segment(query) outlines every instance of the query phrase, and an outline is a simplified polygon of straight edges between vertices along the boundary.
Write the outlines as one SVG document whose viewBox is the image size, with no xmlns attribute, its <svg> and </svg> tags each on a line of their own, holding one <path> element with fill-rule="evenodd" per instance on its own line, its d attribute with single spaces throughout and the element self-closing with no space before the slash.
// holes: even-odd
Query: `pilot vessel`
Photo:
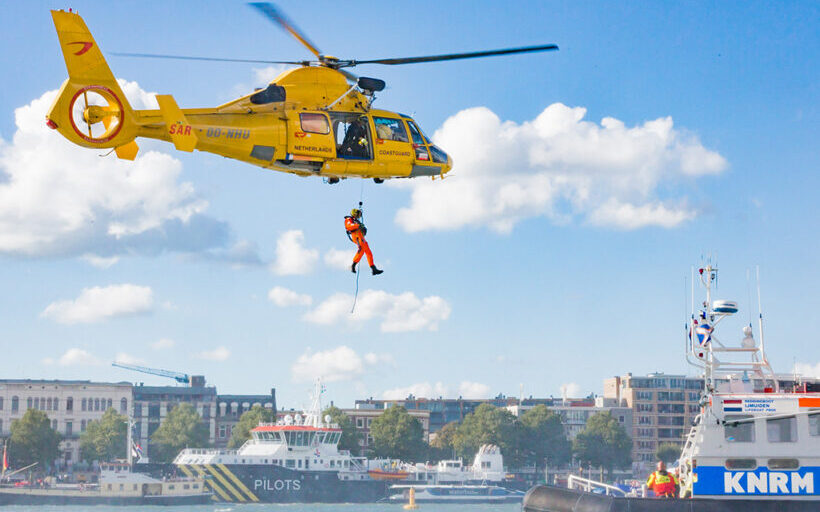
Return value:
<svg viewBox="0 0 820 512">
<path fill-rule="evenodd" d="M 524 500 L 524 510 L 530 512 L 550 512 L 606 510 L 657 511 L 674 510 L 703 511 L 722 510 L 789 511 L 820 510 L 820 392 L 807 392 L 807 388 L 787 390 L 782 388 L 766 357 L 762 313 L 758 315 L 758 341 L 754 337 L 751 323 L 742 330 L 744 336 L 738 345 L 723 344 L 716 335 L 715 328 L 738 311 L 737 302 L 712 299 L 712 286 L 717 278 L 717 269 L 709 265 L 697 270 L 706 295 L 699 312 L 690 317 L 687 340 L 687 361 L 701 370 L 704 380 L 704 388 L 700 402 L 701 409 L 687 437 L 678 462 L 681 497 L 688 500 L 653 500 L 627 496 L 620 490 L 599 482 L 581 481 L 582 491 L 545 486 L 538 486 L 530 490 Z M 600 494 L 589 492 L 595 488 Z"/>
<path fill-rule="evenodd" d="M 251 438 L 236 450 L 200 449 L 186 449 L 179 453 L 173 463 L 184 475 L 204 477 L 218 501 L 277 503 L 310 502 L 337 503 L 375 502 L 387 496 L 391 480 L 371 478 L 368 459 L 352 456 L 349 451 L 337 449 L 342 434 L 339 426 L 331 423 L 329 416 L 322 417 L 321 395 L 323 387 L 317 383 L 310 410 L 303 415 L 288 415 L 276 423 L 263 423 L 251 430 Z"/>
</svg>

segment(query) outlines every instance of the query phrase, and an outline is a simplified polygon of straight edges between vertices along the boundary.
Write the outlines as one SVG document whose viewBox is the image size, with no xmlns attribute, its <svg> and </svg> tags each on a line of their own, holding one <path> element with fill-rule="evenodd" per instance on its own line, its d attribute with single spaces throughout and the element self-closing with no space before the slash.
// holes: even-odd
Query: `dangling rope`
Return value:
<svg viewBox="0 0 820 512">
<path fill-rule="evenodd" d="M 354 301 L 350 313 L 353 314 L 357 303 L 358 294 L 359 290 L 359 276 L 361 268 L 361 264 L 357 265 L 356 280 L 356 284 L 355 288 Z M 362 206 L 364 182 L 364 178 L 361 181 L 359 208 L 362 213 L 362 224 L 364 224 L 363 219 L 363 211 Z M 359 248 L 358 243 L 356 248 Z"/>
</svg>

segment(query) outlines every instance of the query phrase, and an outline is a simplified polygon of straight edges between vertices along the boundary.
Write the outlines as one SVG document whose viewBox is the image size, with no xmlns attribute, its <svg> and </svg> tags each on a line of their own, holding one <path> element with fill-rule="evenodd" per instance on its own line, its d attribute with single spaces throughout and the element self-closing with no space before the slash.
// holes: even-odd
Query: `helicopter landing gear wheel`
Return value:
<svg viewBox="0 0 820 512">
<path fill-rule="evenodd" d="M 327 179 L 327 183 L 333 185 L 331 184 L 335 184 L 339 183 L 340 179 L 337 177 L 331 177 Z"/>
<path fill-rule="evenodd" d="M 386 181 L 382 178 L 373 178 L 373 181 L 377 184 L 385 183 L 383 182 Z"/>
</svg>

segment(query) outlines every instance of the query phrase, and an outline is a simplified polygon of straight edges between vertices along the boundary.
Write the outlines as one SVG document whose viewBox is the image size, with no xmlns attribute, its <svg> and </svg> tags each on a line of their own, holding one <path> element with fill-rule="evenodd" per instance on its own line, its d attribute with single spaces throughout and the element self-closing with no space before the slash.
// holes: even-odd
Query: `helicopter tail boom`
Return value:
<svg viewBox="0 0 820 512">
<path fill-rule="evenodd" d="M 120 86 L 107 64 L 100 50 L 82 18 L 77 13 L 61 11 L 51 11 L 69 77 L 64 83 L 46 117 L 48 126 L 57 130 L 69 140 L 81 146 L 93 148 L 115 148 L 119 157 L 134 160 L 138 149 L 134 139 L 137 134 L 138 125 L 135 114 Z"/>
</svg>

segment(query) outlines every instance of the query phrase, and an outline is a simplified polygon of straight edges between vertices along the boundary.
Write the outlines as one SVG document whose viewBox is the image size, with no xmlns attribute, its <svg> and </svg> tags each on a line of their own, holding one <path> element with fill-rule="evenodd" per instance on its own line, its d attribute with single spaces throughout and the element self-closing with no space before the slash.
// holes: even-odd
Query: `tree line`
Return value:
<svg viewBox="0 0 820 512">
<path fill-rule="evenodd" d="M 453 422 L 440 429 L 429 444 L 425 441 L 421 422 L 401 406 L 390 407 L 372 421 L 370 427 L 373 455 L 411 462 L 432 462 L 456 457 L 471 461 L 482 444 L 499 445 L 508 467 L 534 466 L 538 472 L 547 464 L 551 466 L 564 466 L 574 459 L 578 464 L 604 468 L 609 472 L 616 468 L 627 468 L 631 463 L 631 440 L 622 426 L 607 412 L 597 413 L 589 419 L 584 430 L 571 442 L 567 438 L 560 416 L 543 405 L 539 405 L 516 417 L 506 409 L 483 403 L 459 423 Z M 52 429 L 50 421 L 44 412 L 31 409 L 12 423 L 9 444 L 9 453 L 12 464 L 18 468 L 38 461 L 41 468 L 47 468 L 59 455 L 60 434 Z M 180 404 L 172 409 L 151 437 L 151 462 L 171 462 L 184 447 L 209 447 L 209 429 L 191 404 Z M 91 421 L 80 437 L 81 459 L 88 461 L 108 461 L 126 456 L 127 418 L 110 408 L 99 420 Z M 274 422 L 272 411 L 256 406 L 242 414 L 233 431 L 227 447 L 237 448 L 250 438 L 250 431 L 261 422 Z M 323 413 L 341 428 L 342 432 L 339 448 L 359 455 L 361 436 L 349 416 L 336 407 L 329 407 Z M 664 459 L 669 457 L 670 447 L 665 447 Z"/>
</svg>

